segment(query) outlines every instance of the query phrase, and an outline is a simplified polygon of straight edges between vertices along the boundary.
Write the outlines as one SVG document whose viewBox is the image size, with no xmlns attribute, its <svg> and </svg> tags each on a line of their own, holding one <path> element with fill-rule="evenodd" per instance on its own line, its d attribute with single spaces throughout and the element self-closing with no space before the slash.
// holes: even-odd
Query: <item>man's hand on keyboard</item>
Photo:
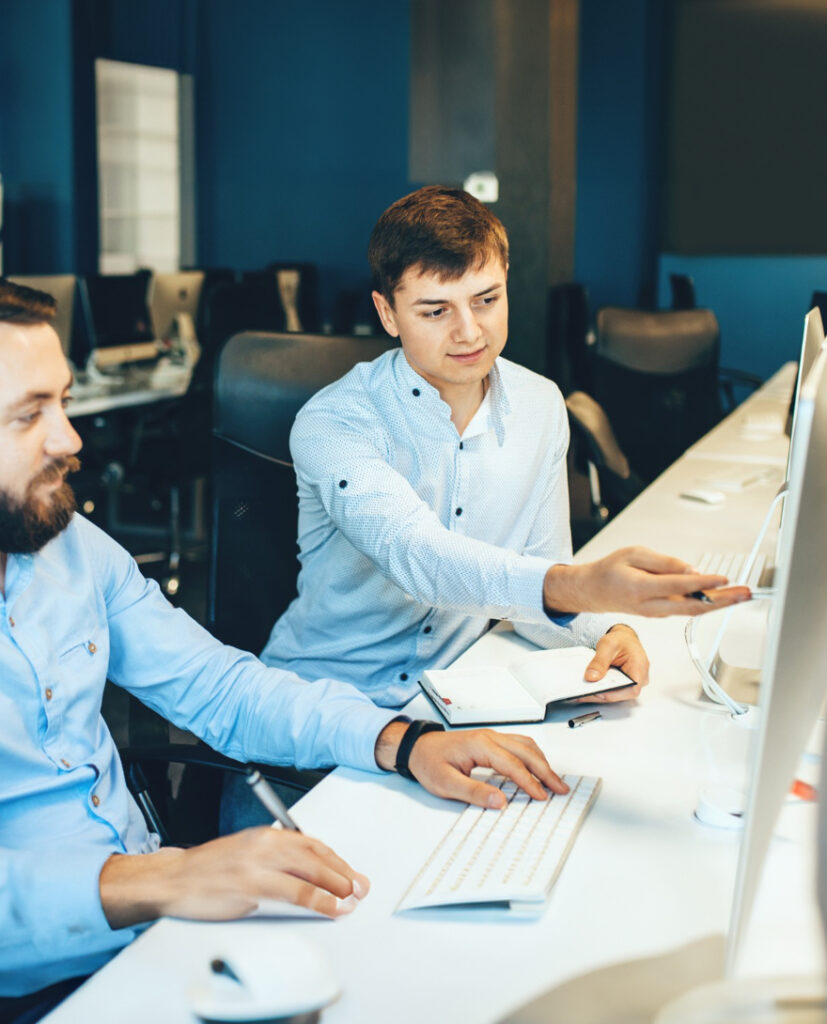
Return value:
<svg viewBox="0 0 827 1024">
<path fill-rule="evenodd" d="M 557 793 L 565 793 L 569 788 L 550 767 L 543 753 L 533 740 L 527 737 L 484 729 L 466 731 L 428 732 L 418 738 L 409 757 L 408 766 L 418 782 L 435 795 L 485 807 L 500 808 L 505 806 L 506 798 L 500 790 L 469 776 L 474 767 L 488 767 L 511 779 L 531 797 L 540 800 L 548 799 L 545 787 Z M 407 727 L 406 723 L 392 722 L 380 734 L 376 748 L 376 759 L 381 768 L 391 769 L 395 763 L 398 746 Z"/>
<path fill-rule="evenodd" d="M 622 612 L 654 617 L 673 615 L 697 615 L 749 599 L 752 593 L 746 586 L 726 587 L 728 581 L 724 576 L 699 573 L 683 561 L 640 547 L 626 547 L 594 562 L 575 565 L 558 564 L 551 567 L 546 574 L 543 590 L 544 605 L 548 613 L 553 615 L 584 612 Z M 691 595 L 701 591 L 709 592 L 707 602 Z"/>
<path fill-rule="evenodd" d="M 596 647 L 594 657 L 586 668 L 585 677 L 587 682 L 598 682 L 603 678 L 610 667 L 615 667 L 623 671 L 634 682 L 627 687 L 582 698 L 571 703 L 614 702 L 637 698 L 642 687 L 649 683 L 649 661 L 644 649 L 636 633 L 629 625 L 617 624 L 609 629 L 599 641 Z"/>
</svg>

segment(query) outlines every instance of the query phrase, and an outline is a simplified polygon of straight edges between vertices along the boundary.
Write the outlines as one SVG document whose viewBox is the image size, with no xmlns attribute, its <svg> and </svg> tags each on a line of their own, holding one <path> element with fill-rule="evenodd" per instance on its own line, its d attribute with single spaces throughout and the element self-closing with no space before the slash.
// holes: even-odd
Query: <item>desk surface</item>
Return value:
<svg viewBox="0 0 827 1024">
<path fill-rule="evenodd" d="M 208 963 L 211 946 L 226 929 L 257 929 L 264 943 L 270 929 L 290 929 L 312 939 L 328 953 L 344 993 L 324 1014 L 326 1024 L 372 1024 L 380 1022 L 492 1022 L 554 985 L 609 964 L 663 952 L 727 928 L 739 837 L 700 826 L 692 815 L 700 785 L 735 779 L 744 769 L 751 734 L 700 698 L 700 684 L 682 644 L 683 620 L 634 620 L 651 657 L 651 683 L 638 702 L 602 707 L 603 719 L 577 731 L 566 728 L 570 710 L 551 710 L 543 724 L 512 729 L 530 734 L 543 746 L 556 770 L 604 776 L 602 791 L 557 882 L 545 916 L 536 921 L 511 921 L 492 912 L 444 912 L 437 917 L 393 917 L 393 908 L 455 811 L 402 778 L 337 769 L 294 807 L 301 828 L 323 839 L 372 880 L 372 893 L 351 917 L 338 921 L 252 921 L 216 926 L 166 920 L 153 926 L 48 1018 L 53 1023 L 108 1021 L 116 1004 L 119 1022 L 144 1022 L 162 1011 L 164 1022 L 190 1022 L 185 993 Z M 740 971 L 746 974 L 818 971 L 825 958 L 812 890 L 815 808 L 803 804 L 785 811 L 780 827 L 786 837 L 773 843 Z M 689 505 L 676 497 L 685 475 L 696 472 L 692 455 L 672 467 L 577 555 L 587 561 L 625 544 L 641 542 L 680 554 L 714 544 L 747 548 L 776 488 L 764 483 L 731 497 L 718 509 Z M 468 663 L 510 660 L 524 642 L 506 630 L 485 637 L 462 657 Z M 738 422 L 730 417 L 707 440 L 710 451 L 721 451 Z M 434 717 L 421 695 L 410 708 L 416 715 Z M 778 393 L 793 377 L 787 367 L 773 382 Z M 743 608 L 746 615 L 761 614 L 755 604 Z"/>
<path fill-rule="evenodd" d="M 153 374 L 130 373 L 125 375 L 121 384 L 115 387 L 108 385 L 105 381 L 99 384 L 91 383 L 76 383 L 73 387 L 73 399 L 67 410 L 70 418 L 103 414 L 117 409 L 157 403 L 164 400 L 181 397 L 188 390 L 192 375 L 192 367 L 176 365 L 167 369 L 163 367 Z"/>
</svg>

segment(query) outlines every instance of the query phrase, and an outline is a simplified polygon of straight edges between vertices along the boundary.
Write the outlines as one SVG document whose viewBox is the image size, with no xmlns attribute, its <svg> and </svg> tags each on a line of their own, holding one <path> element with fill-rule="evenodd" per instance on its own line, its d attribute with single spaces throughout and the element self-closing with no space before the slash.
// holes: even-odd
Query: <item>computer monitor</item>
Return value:
<svg viewBox="0 0 827 1024">
<path fill-rule="evenodd" d="M 821 348 L 809 373 L 802 379 L 796 417 L 796 442 L 789 474 L 789 488 L 781 534 L 781 552 L 776 573 L 776 588 L 770 615 L 760 691 L 760 721 L 728 939 L 727 973 L 732 975 L 751 912 L 765 856 L 782 803 L 788 793 L 809 734 L 817 718 L 827 687 L 824 675 L 824 625 L 827 620 L 827 544 L 823 541 L 827 514 L 827 348 Z"/>
<path fill-rule="evenodd" d="M 149 309 L 155 337 L 159 339 L 169 339 L 174 334 L 176 317 L 180 314 L 187 314 L 195 327 L 205 276 L 202 271 L 181 271 L 168 273 L 153 273 L 149 290 Z"/>
<path fill-rule="evenodd" d="M 73 275 L 13 275 L 8 278 L 14 283 L 50 294 L 57 301 L 57 308 L 53 326 L 60 339 L 64 354 L 68 359 L 71 355 L 75 295 L 77 278 Z"/>
<path fill-rule="evenodd" d="M 134 362 L 155 358 L 158 352 L 147 301 L 150 271 L 144 270 L 128 275 L 89 275 L 79 280 L 79 294 L 84 316 L 87 355 L 94 353 L 100 366 Z"/>
<path fill-rule="evenodd" d="M 791 443 L 788 455 L 787 468 L 787 477 L 789 477 L 790 464 L 794 444 L 793 440 L 795 431 L 797 406 L 801 383 L 808 375 L 817 356 L 825 341 L 825 335 L 822 317 L 820 311 L 817 307 L 813 307 L 805 318 L 801 349 L 796 379 L 790 402 L 789 416 L 791 423 L 790 435 Z"/>
</svg>

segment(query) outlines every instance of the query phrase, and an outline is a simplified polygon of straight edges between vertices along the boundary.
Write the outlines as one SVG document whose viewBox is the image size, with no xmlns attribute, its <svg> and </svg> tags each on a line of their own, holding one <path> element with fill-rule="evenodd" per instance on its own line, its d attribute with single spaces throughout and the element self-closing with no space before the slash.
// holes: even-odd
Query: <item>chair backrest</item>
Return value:
<svg viewBox="0 0 827 1024">
<path fill-rule="evenodd" d="M 704 310 L 654 312 L 607 307 L 598 312 L 594 396 L 609 417 L 618 441 L 634 469 L 647 481 L 652 480 L 718 421 L 722 414 L 718 384 L 720 333 L 714 313 Z"/>
<path fill-rule="evenodd" d="M 671 273 L 669 277 L 671 293 L 671 309 L 676 310 L 690 310 L 696 308 L 696 298 L 694 282 L 691 276 L 679 273 Z"/>
<path fill-rule="evenodd" d="M 357 363 L 372 360 L 397 344 L 388 337 L 381 338 L 286 334 L 242 333 L 228 340 L 217 360 L 214 393 L 212 488 L 212 528 L 208 598 L 208 626 L 224 642 L 259 653 L 274 622 L 296 595 L 297 559 L 297 487 L 289 450 L 289 435 L 296 413 L 311 396 L 349 371 Z"/>
<path fill-rule="evenodd" d="M 549 289 L 548 304 L 548 322 L 546 364 L 547 375 L 557 383 L 564 395 L 576 390 L 581 390 L 590 393 L 592 388 L 592 349 L 594 338 L 588 292 L 583 285 L 574 281 L 553 286 Z"/>
</svg>

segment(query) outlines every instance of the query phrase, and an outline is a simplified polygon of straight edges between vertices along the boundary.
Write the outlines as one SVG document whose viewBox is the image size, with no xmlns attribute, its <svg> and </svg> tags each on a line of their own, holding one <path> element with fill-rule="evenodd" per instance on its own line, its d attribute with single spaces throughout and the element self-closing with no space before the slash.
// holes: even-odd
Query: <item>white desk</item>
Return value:
<svg viewBox="0 0 827 1024">
<path fill-rule="evenodd" d="M 153 376 L 132 375 L 132 384 L 128 376 L 124 388 L 111 389 L 104 384 L 98 387 L 93 384 L 85 385 L 76 384 L 73 389 L 74 398 L 67 410 L 70 418 L 102 414 L 118 409 L 140 406 L 180 397 L 188 390 L 192 375 L 192 367 L 181 366 Z"/>
<path fill-rule="evenodd" d="M 226 928 L 257 929 L 265 943 L 270 929 L 291 929 L 315 940 L 328 954 L 345 992 L 322 1016 L 326 1024 L 492 1022 L 552 986 L 608 964 L 660 953 L 727 927 L 737 854 L 738 836 L 702 827 L 691 816 L 700 784 L 740 771 L 749 735 L 699 698 L 700 687 L 681 640 L 684 620 L 635 620 L 652 662 L 651 684 L 636 703 L 602 707 L 604 719 L 574 731 L 565 726 L 570 710 L 553 710 L 542 725 L 524 727 L 546 750 L 556 770 L 603 775 L 603 789 L 560 876 L 545 915 L 538 922 L 512 921 L 489 912 L 414 918 L 391 916 L 394 907 L 453 811 L 402 778 L 339 769 L 301 800 L 294 813 L 303 829 L 323 839 L 372 880 L 372 893 L 353 915 L 338 922 L 252 921 L 223 926 L 161 921 L 87 983 L 48 1019 L 53 1024 L 105 1021 L 134 1022 L 190 1022 L 184 994 L 208 962 L 215 935 Z M 814 806 L 802 804 L 788 812 L 782 826 L 796 841 L 774 841 L 742 970 L 748 974 L 817 971 L 825 959 L 810 884 Z M 746 543 L 762 518 L 773 488 L 752 488 L 718 510 L 678 503 L 673 493 L 690 457 L 684 457 L 578 555 L 587 560 L 634 541 L 675 551 L 738 539 Z M 509 633 L 488 634 L 464 656 L 468 661 L 506 659 L 522 642 Z M 410 709 L 418 715 L 434 715 L 423 696 Z M 728 420 L 718 428 L 722 441 L 732 425 Z"/>
</svg>

